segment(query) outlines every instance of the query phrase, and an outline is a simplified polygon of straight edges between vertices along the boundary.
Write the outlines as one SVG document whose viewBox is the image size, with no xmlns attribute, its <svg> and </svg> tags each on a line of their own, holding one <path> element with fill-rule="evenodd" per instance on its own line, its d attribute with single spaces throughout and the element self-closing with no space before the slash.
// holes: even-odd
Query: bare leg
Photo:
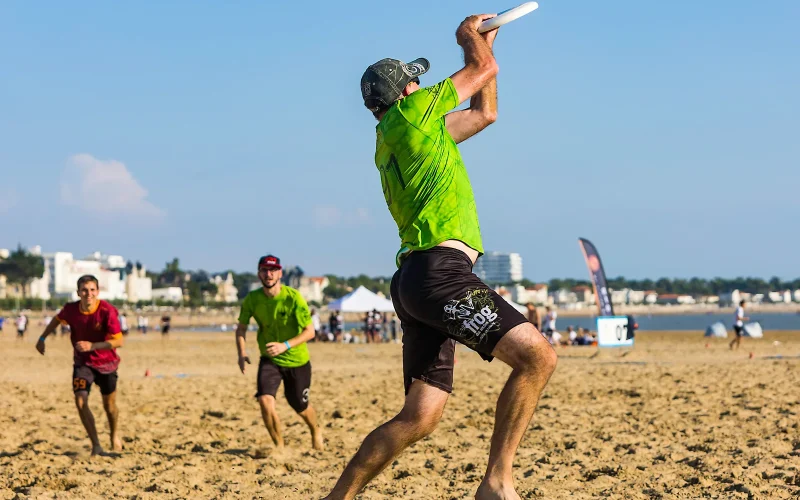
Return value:
<svg viewBox="0 0 800 500">
<path fill-rule="evenodd" d="M 317 415 L 313 407 L 309 405 L 304 411 L 298 413 L 308 426 L 312 436 L 312 447 L 316 450 L 324 450 L 324 442 L 317 421 Z"/>
<path fill-rule="evenodd" d="M 92 455 L 100 455 L 104 453 L 100 444 L 93 415 L 88 405 L 88 392 L 84 391 L 75 393 L 75 401 L 82 423 L 88 434 L 92 444 Z"/>
<path fill-rule="evenodd" d="M 491 499 L 516 500 L 520 499 L 513 486 L 513 460 L 522 437 L 530 422 L 542 391 L 555 368 L 557 357 L 553 349 L 531 324 L 525 323 L 514 328 L 503 337 L 492 354 L 509 365 L 514 369 L 499 397 L 497 405 L 494 431 L 492 436 L 489 460 L 485 476 L 476 493 L 476 499 L 485 500 Z"/>
<path fill-rule="evenodd" d="M 122 451 L 123 445 L 118 433 L 118 408 L 116 405 L 116 391 L 108 395 L 103 395 L 103 404 L 108 419 L 110 432 L 111 445 L 112 451 Z"/>
<path fill-rule="evenodd" d="M 330 500 L 349 500 L 354 498 L 370 480 L 379 474 L 402 450 L 431 433 L 439 422 L 449 394 L 416 379 L 411 386 L 403 408 L 399 414 L 370 433 L 364 441 L 356 454 L 347 466 L 331 493 L 325 499 Z"/>
<path fill-rule="evenodd" d="M 268 395 L 263 395 L 258 398 L 260 406 L 263 420 L 270 436 L 276 448 L 281 449 L 284 447 L 284 442 L 282 437 L 280 420 L 275 408 L 275 397 Z"/>
</svg>

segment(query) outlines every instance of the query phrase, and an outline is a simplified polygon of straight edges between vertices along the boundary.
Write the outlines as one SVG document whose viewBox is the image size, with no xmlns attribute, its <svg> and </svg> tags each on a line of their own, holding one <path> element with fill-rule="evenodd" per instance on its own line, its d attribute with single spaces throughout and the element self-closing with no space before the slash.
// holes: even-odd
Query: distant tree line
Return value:
<svg viewBox="0 0 800 500">
<path fill-rule="evenodd" d="M 197 306 L 206 304 L 211 305 L 208 297 L 212 298 L 218 293 L 218 287 L 212 280 L 213 276 L 220 275 L 224 278 L 230 272 L 233 278 L 234 285 L 238 292 L 238 299 L 242 300 L 250 290 L 250 284 L 258 281 L 258 277 L 252 272 L 238 273 L 232 270 L 228 270 L 217 273 L 209 273 L 204 270 L 181 270 L 179 258 L 174 258 L 169 262 L 165 263 L 164 269 L 159 272 L 146 272 L 153 282 L 153 288 L 178 287 L 182 288 L 189 301 L 189 306 Z"/>
<path fill-rule="evenodd" d="M 619 276 L 608 280 L 609 287 L 613 289 L 653 290 L 660 294 L 716 295 L 736 290 L 751 293 L 800 289 L 800 278 L 785 281 L 774 276 L 768 280 L 752 277 L 740 277 L 728 279 L 718 277 L 709 279 L 695 277 L 688 279 L 681 278 L 629 279 Z M 175 258 L 165 264 L 163 270 L 146 272 L 153 282 L 153 288 L 174 286 L 181 287 L 189 301 L 188 306 L 217 306 L 212 301 L 218 290 L 211 278 L 215 275 L 227 276 L 230 271 L 240 300 L 244 298 L 250 290 L 251 284 L 259 282 L 257 275 L 251 272 L 242 273 L 231 270 L 211 274 L 204 270 L 185 270 L 181 268 L 179 259 Z M 0 275 L 5 275 L 8 284 L 18 284 L 24 293 L 20 301 L 35 307 L 41 303 L 36 299 L 31 299 L 24 296 L 31 281 L 42 276 L 45 270 L 42 257 L 31 254 L 20 245 L 5 259 L 0 260 Z M 363 274 L 353 277 L 343 277 L 330 274 L 326 276 L 330 282 L 323 292 L 327 300 L 338 298 L 361 286 L 389 297 L 391 277 L 380 276 L 372 277 Z M 546 283 L 549 290 L 568 289 L 581 285 L 592 286 L 588 280 L 565 278 L 555 278 Z M 303 274 L 302 268 L 296 267 L 284 269 L 284 282 L 296 287 Z M 127 262 L 126 270 L 129 274 L 135 269 L 141 269 L 141 263 Z M 519 284 L 531 288 L 535 283 L 526 278 L 518 283 L 506 283 L 505 285 Z M 18 299 L 2 299 L 0 306 L 16 303 Z M 48 300 L 48 305 L 61 305 L 61 300 Z"/>
<path fill-rule="evenodd" d="M 760 278 L 748 277 L 740 277 L 729 279 L 719 277 L 708 279 L 694 277 L 689 279 L 677 278 L 661 278 L 656 280 L 646 279 L 627 279 L 622 276 L 608 279 L 608 287 L 619 291 L 626 288 L 634 290 L 653 290 L 660 294 L 716 295 L 737 290 L 750 293 L 766 293 L 771 291 L 795 290 L 800 289 L 800 278 L 784 281 L 777 277 L 773 277 L 766 281 Z M 568 289 L 581 285 L 592 286 L 588 280 L 563 279 L 552 279 L 547 284 L 549 290 Z M 528 280 L 523 280 L 519 283 L 527 287 L 535 284 Z"/>
<path fill-rule="evenodd" d="M 323 290 L 323 294 L 329 299 L 337 299 L 353 290 L 357 289 L 359 286 L 363 286 L 371 291 L 375 293 L 381 292 L 388 297 L 390 291 L 391 277 L 370 277 L 363 274 L 354 277 L 347 278 L 333 275 L 327 275 L 330 284 Z"/>
</svg>

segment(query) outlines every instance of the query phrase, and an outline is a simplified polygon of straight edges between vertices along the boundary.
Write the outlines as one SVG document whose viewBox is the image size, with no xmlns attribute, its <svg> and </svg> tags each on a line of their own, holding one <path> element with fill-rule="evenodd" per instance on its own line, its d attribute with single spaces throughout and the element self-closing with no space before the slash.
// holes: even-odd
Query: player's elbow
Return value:
<svg viewBox="0 0 800 500">
<path fill-rule="evenodd" d="M 489 82 L 492 78 L 496 78 L 500 68 L 497 64 L 497 61 L 493 58 L 487 60 L 480 63 L 478 70 L 480 75 L 480 80 L 485 84 Z"/>
<path fill-rule="evenodd" d="M 488 126 L 496 122 L 497 118 L 497 111 L 484 111 L 482 114 L 482 119 L 484 123 L 484 127 Z"/>
<path fill-rule="evenodd" d="M 494 58 L 491 59 L 491 60 L 486 63 L 486 71 L 490 78 L 494 78 L 498 75 L 499 71 L 499 66 Z"/>
</svg>

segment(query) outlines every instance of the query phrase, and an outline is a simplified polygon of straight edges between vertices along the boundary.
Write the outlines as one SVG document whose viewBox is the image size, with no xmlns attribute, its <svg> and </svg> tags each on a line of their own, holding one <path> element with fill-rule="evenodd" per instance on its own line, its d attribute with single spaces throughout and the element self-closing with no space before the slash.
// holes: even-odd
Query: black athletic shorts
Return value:
<svg viewBox="0 0 800 500">
<path fill-rule="evenodd" d="M 450 393 L 452 389 L 455 348 L 456 341 L 476 351 L 487 361 L 494 359 L 491 354 L 500 339 L 513 328 L 528 321 L 523 315 L 479 279 L 472 271 L 472 262 L 463 251 L 445 247 L 435 247 L 428 250 L 411 252 L 394 275 L 391 284 L 391 297 L 403 331 L 403 366 L 405 390 L 407 394 L 413 379 L 418 379 Z"/>
<path fill-rule="evenodd" d="M 115 392 L 117 384 L 118 376 L 116 371 L 108 374 L 104 374 L 91 367 L 85 366 L 74 366 L 72 380 L 74 394 L 81 391 L 89 392 L 93 383 L 96 383 L 100 389 L 102 395 L 109 395 Z"/>
<path fill-rule="evenodd" d="M 284 381 L 284 394 L 291 407 L 299 413 L 305 410 L 309 404 L 309 396 L 311 381 L 311 363 L 309 362 L 299 367 L 288 368 L 275 365 L 269 357 L 261 357 L 258 370 L 256 398 L 267 394 L 275 398 L 280 382 Z"/>
<path fill-rule="evenodd" d="M 734 330 L 736 337 L 741 337 L 743 334 L 744 327 L 742 326 L 734 325 Z"/>
</svg>

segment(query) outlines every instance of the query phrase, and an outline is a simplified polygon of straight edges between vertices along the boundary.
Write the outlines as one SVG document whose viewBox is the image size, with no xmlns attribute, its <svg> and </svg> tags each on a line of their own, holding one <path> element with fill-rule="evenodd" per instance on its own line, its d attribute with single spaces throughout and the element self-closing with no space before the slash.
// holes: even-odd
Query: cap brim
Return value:
<svg viewBox="0 0 800 500">
<path fill-rule="evenodd" d="M 430 63 L 427 59 L 423 58 L 419 58 L 404 64 L 404 71 L 410 76 L 415 78 L 420 76 L 428 71 L 430 67 Z"/>
</svg>

